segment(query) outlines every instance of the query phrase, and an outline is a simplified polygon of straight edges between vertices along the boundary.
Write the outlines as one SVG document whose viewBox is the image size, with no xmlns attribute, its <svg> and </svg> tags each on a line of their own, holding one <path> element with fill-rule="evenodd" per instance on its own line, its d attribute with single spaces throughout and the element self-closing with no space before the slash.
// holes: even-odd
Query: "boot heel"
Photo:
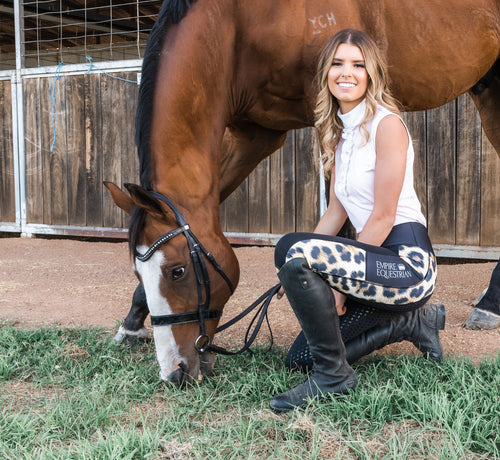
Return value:
<svg viewBox="0 0 500 460">
<path fill-rule="evenodd" d="M 437 316 L 436 321 L 436 325 L 438 330 L 444 330 L 445 328 L 445 324 L 446 314 L 444 305 L 440 304 L 441 305 L 437 305 L 437 309 L 436 316 Z"/>
</svg>

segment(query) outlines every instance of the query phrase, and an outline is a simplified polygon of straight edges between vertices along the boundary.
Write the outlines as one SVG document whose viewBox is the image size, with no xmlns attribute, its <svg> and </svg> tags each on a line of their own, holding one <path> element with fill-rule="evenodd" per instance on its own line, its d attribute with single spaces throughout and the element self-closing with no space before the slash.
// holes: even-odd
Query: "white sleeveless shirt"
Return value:
<svg viewBox="0 0 500 460">
<path fill-rule="evenodd" d="M 374 181 L 376 158 L 376 136 L 378 125 L 383 118 L 394 113 L 379 105 L 373 119 L 368 122 L 366 126 L 369 134 L 368 142 L 360 129 L 360 125 L 365 115 L 366 99 L 346 114 L 338 113 L 344 125 L 342 139 L 338 145 L 335 155 L 335 194 L 343 206 L 358 234 L 362 231 L 373 209 L 374 203 Z M 413 174 L 414 151 L 410 135 L 408 131 L 409 143 L 407 153 L 406 170 L 403 184 L 396 211 L 395 225 L 407 222 L 418 222 L 426 226 L 426 221 L 421 211 L 421 206 L 415 191 L 413 183 L 414 179 Z"/>
</svg>

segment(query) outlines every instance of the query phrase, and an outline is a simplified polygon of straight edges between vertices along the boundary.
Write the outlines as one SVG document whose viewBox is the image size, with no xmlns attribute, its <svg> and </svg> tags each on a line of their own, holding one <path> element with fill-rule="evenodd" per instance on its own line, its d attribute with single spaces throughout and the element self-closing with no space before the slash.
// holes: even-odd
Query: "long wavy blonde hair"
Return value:
<svg viewBox="0 0 500 460">
<path fill-rule="evenodd" d="M 342 44 L 351 44 L 356 46 L 360 49 L 365 61 L 365 66 L 368 76 L 368 82 L 366 94 L 366 112 L 360 127 L 368 142 L 369 135 L 365 125 L 373 118 L 377 109 L 377 103 L 395 113 L 400 113 L 397 101 L 393 98 L 388 88 L 389 80 L 386 62 L 377 45 L 365 32 L 353 29 L 345 29 L 332 36 L 324 47 L 319 57 L 316 83 L 319 90 L 314 111 L 315 119 L 315 125 L 318 131 L 322 160 L 325 176 L 329 179 L 335 160 L 335 151 L 341 138 L 343 127 L 342 122 L 338 116 L 339 105 L 337 100 L 331 93 L 328 86 L 328 74 L 338 47 Z"/>
</svg>

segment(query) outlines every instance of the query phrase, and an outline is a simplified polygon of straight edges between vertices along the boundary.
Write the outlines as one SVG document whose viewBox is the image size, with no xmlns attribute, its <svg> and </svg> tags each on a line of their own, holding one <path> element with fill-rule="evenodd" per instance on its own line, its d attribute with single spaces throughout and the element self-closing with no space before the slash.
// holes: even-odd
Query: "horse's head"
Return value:
<svg viewBox="0 0 500 460">
<path fill-rule="evenodd" d="M 115 204 L 132 216 L 130 230 L 130 247 L 134 260 L 134 269 L 144 288 L 153 327 L 156 351 L 162 379 L 179 385 L 189 380 L 196 380 L 211 373 L 215 359 L 213 354 L 204 349 L 212 341 L 222 310 L 238 281 L 239 273 L 238 263 L 231 247 L 221 232 L 217 217 L 216 222 L 210 219 L 210 212 L 198 211 L 195 216 L 185 211 L 185 216 L 165 197 L 154 192 L 147 191 L 136 185 L 126 184 L 130 197 L 114 184 L 105 182 Z"/>
</svg>

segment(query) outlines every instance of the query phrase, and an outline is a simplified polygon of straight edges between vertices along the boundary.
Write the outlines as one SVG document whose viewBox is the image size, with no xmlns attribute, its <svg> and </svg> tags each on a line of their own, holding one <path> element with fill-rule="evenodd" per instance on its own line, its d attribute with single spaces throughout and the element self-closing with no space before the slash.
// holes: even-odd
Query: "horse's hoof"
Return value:
<svg viewBox="0 0 500 460">
<path fill-rule="evenodd" d="M 121 325 L 118 331 L 114 338 L 114 342 L 118 345 L 134 345 L 147 342 L 150 340 L 150 336 L 149 332 L 146 328 L 142 328 L 137 331 L 130 331 L 126 329 Z"/>
<path fill-rule="evenodd" d="M 479 329 L 489 330 L 494 329 L 500 326 L 500 316 L 488 311 L 475 308 L 467 320 L 464 324 L 463 327 L 470 330 L 481 330 Z"/>
</svg>

